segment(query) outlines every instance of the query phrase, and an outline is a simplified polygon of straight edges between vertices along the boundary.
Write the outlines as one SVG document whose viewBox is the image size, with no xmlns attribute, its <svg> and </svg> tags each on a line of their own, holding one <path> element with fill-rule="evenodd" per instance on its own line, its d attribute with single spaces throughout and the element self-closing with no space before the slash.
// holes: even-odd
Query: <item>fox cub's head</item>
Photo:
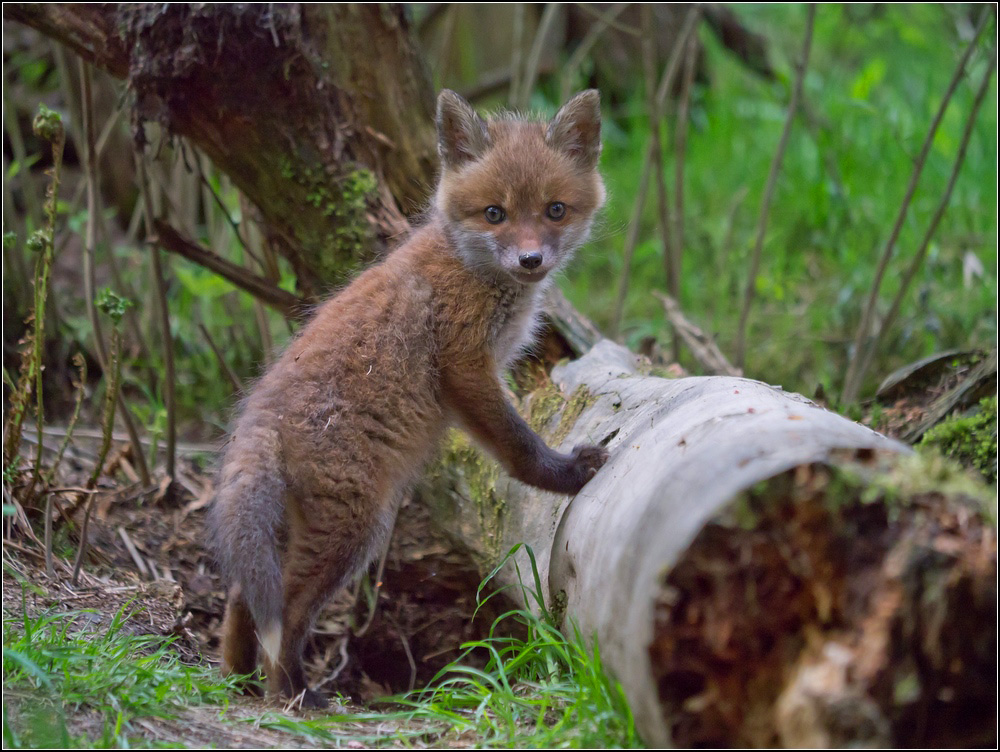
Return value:
<svg viewBox="0 0 1000 752">
<path fill-rule="evenodd" d="M 599 93 L 592 89 L 574 96 L 548 123 L 504 115 L 484 121 L 458 94 L 446 89 L 438 97 L 437 125 L 442 171 L 435 202 L 446 221 L 447 232 L 468 266 L 484 274 L 501 272 L 522 283 L 536 283 L 565 262 L 586 239 L 595 213 L 605 200 L 605 190 L 596 166 L 601 151 Z"/>
</svg>

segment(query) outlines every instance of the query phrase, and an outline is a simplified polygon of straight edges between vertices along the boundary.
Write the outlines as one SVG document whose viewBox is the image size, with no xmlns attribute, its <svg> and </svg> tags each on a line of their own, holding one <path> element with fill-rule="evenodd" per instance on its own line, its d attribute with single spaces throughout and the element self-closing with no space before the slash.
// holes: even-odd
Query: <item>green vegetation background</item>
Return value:
<svg viewBox="0 0 1000 752">
<path fill-rule="evenodd" d="M 855 326 L 920 146 L 964 44 L 959 10 L 943 5 L 858 6 L 820 6 L 804 97 L 816 125 L 799 116 L 794 124 L 771 211 L 748 336 L 747 375 L 811 395 L 821 386 L 827 395 L 839 395 Z M 732 6 L 744 24 L 766 37 L 777 80 L 769 82 L 745 68 L 703 27 L 706 77 L 693 90 L 685 167 L 685 239 L 681 301 L 685 314 L 711 334 L 730 357 L 764 185 L 781 129 L 791 86 L 792 60 L 801 47 L 807 9 L 803 5 Z M 944 348 L 991 346 L 997 332 L 997 90 L 994 76 L 949 207 L 898 320 L 871 368 L 863 397 L 893 368 Z M 169 259 L 169 300 L 177 360 L 179 422 L 183 437 L 209 439 L 222 435 L 235 400 L 233 390 L 198 326 L 204 325 L 244 384 L 258 375 L 266 349 L 283 347 L 291 332 L 279 315 L 268 312 L 271 343 L 259 335 L 252 301 L 221 278 L 181 258 Z M 605 107 L 602 167 L 610 197 L 592 238 L 560 282 L 571 301 L 607 331 L 622 270 L 624 241 L 649 132 L 639 76 L 628 99 Z M 986 56 L 983 42 L 949 108 L 935 140 L 880 295 L 883 314 L 942 194 Z M 662 307 L 652 291 L 666 289 L 656 226 L 654 190 L 649 191 L 624 310 L 623 340 L 634 348 L 649 337 L 669 342 Z M 151 304 L 138 306 L 150 355 L 127 362 L 123 377 L 139 422 L 156 436 L 165 424 L 160 354 Z M 88 343 L 89 326 L 79 289 L 61 289 L 55 281 L 64 340 Z M 117 242 L 98 254 L 115 253 L 127 283 L 143 298 L 150 285 L 144 250 Z M 13 57 L 6 74 L 49 92 L 61 85 L 43 61 Z M 199 239 L 241 263 L 244 251 L 220 213 Z M 225 177 L 211 171 L 206 175 L 236 222 L 242 220 L 238 195 Z M 558 105 L 557 82 L 541 80 L 531 107 L 552 114 Z M 62 226 L 82 234 L 86 213 L 80 205 L 71 206 L 64 188 Z M 672 124 L 667 130 L 666 180 L 673 186 Z M 5 274 L 5 311 L 19 281 Z M 15 161 L 8 166 L 8 181 L 26 167 Z M 295 278 L 284 268 L 282 286 L 293 290 Z M 698 365 L 682 358 L 683 365 L 696 374 Z"/>
<path fill-rule="evenodd" d="M 804 100 L 823 124 L 812 134 L 800 115 L 794 125 L 771 210 L 748 340 L 747 375 L 810 394 L 822 383 L 827 394 L 839 393 L 851 343 L 882 249 L 899 208 L 919 148 L 953 72 L 961 47 L 950 10 L 934 5 L 883 7 L 820 6 L 817 14 L 813 50 L 805 81 Z M 745 68 L 703 29 L 710 82 L 694 88 L 685 172 L 685 241 L 681 305 L 730 355 L 764 186 L 784 119 L 791 84 L 792 56 L 799 54 L 805 21 L 804 5 L 734 6 L 748 26 L 766 35 L 779 80 L 771 84 Z M 895 367 L 949 347 L 987 346 L 996 341 L 997 308 L 997 91 L 994 77 L 987 103 L 982 109 L 950 205 L 898 321 L 869 374 L 869 389 Z M 621 269 L 623 236 L 633 201 L 648 127 L 638 95 L 627 109 L 606 121 L 603 166 L 610 194 L 604 225 L 568 276 L 564 288 L 571 300 L 600 325 L 607 326 Z M 884 314 L 944 190 L 986 57 L 980 55 L 953 100 L 935 140 L 881 293 Z M 656 238 L 655 199 L 646 205 L 625 311 L 625 339 L 633 347 L 645 336 L 664 336 L 663 306 L 649 291 L 665 287 L 660 247 Z M 731 245 L 723 247 L 733 202 L 742 190 L 748 191 L 736 211 Z M 985 273 L 965 279 L 962 269 L 976 264 L 965 254 L 974 254 Z M 668 180 L 673 176 L 672 150 L 667 160 Z"/>
</svg>

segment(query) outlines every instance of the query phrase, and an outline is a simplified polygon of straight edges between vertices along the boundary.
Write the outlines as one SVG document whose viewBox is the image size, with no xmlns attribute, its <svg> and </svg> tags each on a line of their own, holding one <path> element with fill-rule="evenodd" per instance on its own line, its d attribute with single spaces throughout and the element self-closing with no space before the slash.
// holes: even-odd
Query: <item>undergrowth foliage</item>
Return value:
<svg viewBox="0 0 1000 752">
<path fill-rule="evenodd" d="M 482 597 L 487 586 L 508 562 L 516 567 L 518 587 L 528 608 L 513 608 L 497 618 L 485 638 L 463 644 L 461 655 L 438 673 L 426 688 L 379 701 L 386 711 L 302 719 L 270 714 L 257 722 L 262 726 L 290 731 L 332 742 L 350 739 L 369 744 L 397 741 L 445 746 L 456 737 L 473 739 L 478 747 L 618 748 L 642 746 L 621 686 L 604 671 L 596 641 L 591 645 L 574 626 L 571 637 L 560 631 L 542 597 L 541 581 L 531 548 L 518 543 L 482 582 L 477 595 L 479 607 L 511 585 Z M 397 722 L 401 725 L 390 734 L 361 736 L 345 734 L 344 725 L 361 721 Z M 514 555 L 523 548 L 531 565 L 532 586 L 524 585 Z M 488 657 L 483 669 L 470 665 L 473 653 L 483 653 Z M 524 637 L 512 636 L 511 631 L 523 633 Z M 523 630 L 510 630 L 516 624 Z"/>
<path fill-rule="evenodd" d="M 604 670 L 596 643 L 592 646 L 574 626 L 569 636 L 558 629 L 544 601 L 536 562 L 531 549 L 518 544 L 479 586 L 479 607 L 504 590 L 499 589 L 482 598 L 485 588 L 522 547 L 531 563 L 532 586 L 519 585 L 527 608 L 511 609 L 496 619 L 486 638 L 463 644 L 461 656 L 439 673 L 426 688 L 380 700 L 370 712 L 307 717 L 269 711 L 258 717 L 239 719 L 230 711 L 227 722 L 244 721 L 322 741 L 383 746 L 391 745 L 444 746 L 466 736 L 484 747 L 600 748 L 641 746 L 623 690 Z M 235 677 L 225 678 L 212 665 L 184 663 L 172 645 L 175 638 L 135 633 L 138 613 L 125 604 L 108 623 L 95 611 L 54 612 L 5 620 L 3 662 L 8 701 L 3 712 L 4 747 L 133 746 L 148 744 L 135 721 L 144 717 L 176 717 L 190 706 L 209 705 L 225 710 L 237 684 Z M 99 735 L 80 733 L 81 718 L 98 719 Z M 474 652 L 488 656 L 482 669 L 472 665 Z"/>
<path fill-rule="evenodd" d="M 3 721 L 4 747 L 66 747 L 70 746 L 133 747 L 139 731 L 132 721 L 144 717 L 170 717 L 189 705 L 203 704 L 226 705 L 233 683 L 207 664 L 186 665 L 172 647 L 173 637 L 134 633 L 135 624 L 128 623 L 139 615 L 126 604 L 110 620 L 93 610 L 53 612 L 4 620 L 3 677 L 6 693 Z M 70 731 L 69 717 L 89 716 L 97 719 L 101 735 L 91 738 Z"/>
<path fill-rule="evenodd" d="M 533 605 L 533 609 L 513 609 L 499 616 L 485 639 L 465 643 L 462 656 L 438 674 L 428 688 L 412 693 L 401 701 L 412 706 L 413 718 L 452 720 L 455 730 L 473 731 L 485 746 L 589 747 L 631 747 L 640 745 L 622 687 L 604 672 L 596 640 L 591 648 L 574 624 L 571 637 L 563 634 L 543 600 L 538 568 L 531 547 L 523 546 L 530 562 L 534 587 L 519 585 L 525 602 Z M 489 657 L 484 669 L 476 669 L 462 663 L 474 651 L 485 651 Z M 480 586 L 479 594 L 521 547 L 518 543 Z M 525 638 L 507 636 L 505 628 L 509 621 L 522 625 L 526 632 Z M 502 591 L 496 591 L 480 601 L 481 605 Z"/>
</svg>

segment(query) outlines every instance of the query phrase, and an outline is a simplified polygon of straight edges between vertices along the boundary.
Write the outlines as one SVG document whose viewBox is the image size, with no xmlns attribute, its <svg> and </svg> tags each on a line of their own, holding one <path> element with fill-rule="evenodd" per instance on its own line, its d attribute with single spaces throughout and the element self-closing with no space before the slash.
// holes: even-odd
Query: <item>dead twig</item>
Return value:
<svg viewBox="0 0 1000 752">
<path fill-rule="evenodd" d="M 108 362 L 109 368 L 103 409 L 102 430 L 102 442 L 96 463 L 87 483 L 87 488 L 94 488 L 103 469 L 104 461 L 111 446 L 115 412 L 115 407 L 120 398 L 121 356 L 121 337 L 120 324 L 127 302 L 106 289 L 99 304 L 112 321 L 112 332 Z M 90 518 L 93 507 L 93 495 L 87 499 L 84 520 L 81 530 L 78 550 L 71 581 L 73 586 L 77 585 L 87 546 L 87 536 Z M 136 456 L 141 456 L 141 451 L 137 451 Z"/>
<path fill-rule="evenodd" d="M 878 263 L 873 283 L 854 338 L 852 355 L 846 372 L 841 402 L 850 403 L 855 401 L 860 391 L 863 376 L 861 372 L 865 341 L 869 335 L 882 282 L 909 208 L 936 133 L 953 95 L 965 73 L 965 68 L 991 13 L 990 8 L 983 8 L 974 34 L 958 63 L 925 138 L 920 151 L 914 162 L 912 174 L 893 226 Z"/>
<path fill-rule="evenodd" d="M 616 20 L 617 14 L 614 7 L 606 12 L 593 7 L 589 4 L 585 3 L 576 3 L 577 7 L 595 18 L 598 22 L 630 36 L 637 38 L 642 37 L 642 31 L 626 24 L 623 22 Z"/>
<path fill-rule="evenodd" d="M 675 256 L 673 246 L 672 221 L 665 177 L 664 152 L 662 138 L 664 111 L 657 107 L 656 96 L 656 32 L 653 8 L 649 3 L 641 6 L 642 29 L 643 33 L 641 45 L 647 114 L 650 125 L 650 136 L 652 151 L 651 163 L 655 172 L 657 195 L 657 217 L 667 289 L 673 293 L 679 286 L 679 275 L 674 266 Z"/>
<path fill-rule="evenodd" d="M 675 135 L 674 187 L 673 232 L 671 247 L 673 257 L 671 261 L 673 287 L 670 294 L 679 301 L 682 284 L 684 247 L 685 243 L 684 226 L 684 176 L 690 99 L 694 80 L 697 57 L 697 37 L 693 36 L 688 39 L 684 72 L 682 82 L 681 95 L 676 118 Z M 672 344 L 674 362 L 679 361 L 680 347 L 675 337 Z"/>
<path fill-rule="evenodd" d="M 526 8 L 526 3 L 515 3 L 513 10 L 513 31 L 511 61 L 509 75 L 508 101 L 513 108 L 520 99 L 520 89 L 523 78 L 523 65 L 527 55 L 527 36 L 525 32 Z"/>
<path fill-rule="evenodd" d="M 618 16 L 632 4 L 630 3 L 617 3 L 605 14 L 580 4 L 581 8 L 597 16 L 598 20 L 590 29 L 585 37 L 578 45 L 564 67 L 560 91 L 560 102 L 566 102 L 571 95 L 577 72 L 584 61 L 603 34 L 610 28 L 627 29 L 627 33 L 636 34 L 636 30 L 614 23 Z"/>
<path fill-rule="evenodd" d="M 527 60 L 523 78 L 520 82 L 518 89 L 518 98 L 514 103 L 514 108 L 521 111 L 527 110 L 538 74 L 543 49 L 549 31 L 559 9 L 559 3 L 547 3 L 535 34 L 533 45 Z"/>
<path fill-rule="evenodd" d="M 979 111 L 989 89 L 989 84 L 996 65 L 996 51 L 994 50 L 989 64 L 978 89 L 972 108 L 966 121 L 959 147 L 948 182 L 916 253 L 906 271 L 888 312 L 882 320 L 870 345 L 866 348 L 857 371 L 857 382 L 863 381 L 874 355 L 878 351 L 887 332 L 894 324 L 904 300 L 916 275 L 922 266 L 932 239 L 943 216 L 948 208 L 953 190 L 964 161 L 967 149 Z"/>
<path fill-rule="evenodd" d="M 156 309 L 161 335 L 165 369 L 164 382 L 164 398 L 167 415 L 166 436 L 166 475 L 173 480 L 175 474 L 176 438 L 176 417 L 175 394 L 176 376 L 168 305 L 159 247 L 155 241 L 154 216 L 144 158 L 140 152 L 136 151 L 135 158 L 139 180 L 140 195 L 143 207 L 146 232 L 146 242 L 150 255 L 156 302 Z"/>
<path fill-rule="evenodd" d="M 134 563 L 142 576 L 154 581 L 158 578 L 154 567 L 146 562 L 137 549 L 124 527 L 118 526 L 117 531 Z"/>
<path fill-rule="evenodd" d="M 162 220 L 154 219 L 153 222 L 158 242 L 163 249 L 184 257 L 218 274 L 236 286 L 273 307 L 287 317 L 293 319 L 302 319 L 307 315 L 311 307 L 310 302 L 284 290 L 269 281 L 250 272 L 243 267 L 233 263 L 185 237 L 178 231 Z"/>
<path fill-rule="evenodd" d="M 625 300 L 629 284 L 632 259 L 638 240 L 642 210 L 645 204 L 650 179 L 655 161 L 651 158 L 645 160 L 643 166 L 631 215 L 623 249 L 623 265 L 609 334 L 614 340 L 619 337 L 623 320 Z"/>
<path fill-rule="evenodd" d="M 758 227 L 750 264 L 734 348 L 736 365 L 742 370 L 745 360 L 745 346 L 747 325 L 756 289 L 756 280 L 759 269 L 764 238 L 766 231 L 770 208 L 792 125 L 798 109 L 811 48 L 816 10 L 816 4 L 810 4 L 807 15 L 805 37 L 801 54 L 796 66 L 797 72 L 782 132 L 770 168 L 758 222 Z"/>
<path fill-rule="evenodd" d="M 680 336 L 691 351 L 694 357 L 707 373 L 711 375 L 742 376 L 742 372 L 728 361 L 711 337 L 684 316 L 677 301 L 670 296 L 654 291 L 655 296 L 663 302 L 666 315 L 675 330 Z"/>
<path fill-rule="evenodd" d="M 95 291 L 96 228 L 99 218 L 98 197 L 97 158 L 94 137 L 92 93 L 92 76 L 89 64 L 81 60 L 82 108 L 84 125 L 85 165 L 87 188 L 87 211 L 88 215 L 83 260 L 84 291 L 88 314 L 95 341 L 95 355 L 107 380 L 109 372 L 109 360 L 97 311 Z M 140 446 L 139 435 L 127 405 L 119 392 L 117 396 L 122 420 L 134 446 Z M 136 454 L 138 469 L 145 484 L 150 483 L 150 473 L 144 457 L 137 450 Z"/>
<path fill-rule="evenodd" d="M 235 393 L 239 394 L 243 393 L 243 387 L 241 382 L 238 377 L 224 357 L 204 325 L 199 323 L 199 329 L 209 346 L 217 360 L 223 372 L 231 384 Z"/>
<path fill-rule="evenodd" d="M 615 308 L 610 329 L 612 338 L 617 338 L 620 332 L 624 307 L 624 301 L 628 288 L 632 255 L 638 238 L 639 224 L 653 166 L 656 162 L 656 142 L 659 136 L 651 133 L 643 160 L 643 170 L 623 252 L 623 266 Z M 662 119 L 667 98 L 680 68 L 680 64 L 687 41 L 694 30 L 700 14 L 700 8 L 696 5 L 688 11 L 672 52 L 656 91 L 654 107 L 650 120 L 659 123 Z"/>
<path fill-rule="evenodd" d="M 943 420 L 956 408 L 968 403 L 969 398 L 985 383 L 992 383 L 995 387 L 997 378 L 998 358 L 997 351 L 995 350 L 974 367 L 962 381 L 933 401 L 926 410 L 923 416 L 916 424 L 909 426 L 899 438 L 908 443 L 914 443 L 921 439 L 925 433 Z"/>
</svg>

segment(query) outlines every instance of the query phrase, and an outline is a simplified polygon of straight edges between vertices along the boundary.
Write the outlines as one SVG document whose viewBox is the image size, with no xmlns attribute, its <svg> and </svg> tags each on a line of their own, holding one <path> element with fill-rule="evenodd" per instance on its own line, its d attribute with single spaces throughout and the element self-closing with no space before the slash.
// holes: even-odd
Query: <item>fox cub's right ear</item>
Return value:
<svg viewBox="0 0 1000 752">
<path fill-rule="evenodd" d="M 486 150 L 490 143 L 486 122 L 480 117 L 466 100 L 453 91 L 444 88 L 438 97 L 436 118 L 439 154 L 445 167 L 459 167 L 466 162 L 478 159 Z"/>
<path fill-rule="evenodd" d="M 567 154 L 586 169 L 594 169 L 598 162 L 601 150 L 601 136 L 600 96 L 597 90 L 589 89 L 576 95 L 563 106 L 549 123 L 546 135 L 546 139 L 550 146 Z"/>
</svg>

